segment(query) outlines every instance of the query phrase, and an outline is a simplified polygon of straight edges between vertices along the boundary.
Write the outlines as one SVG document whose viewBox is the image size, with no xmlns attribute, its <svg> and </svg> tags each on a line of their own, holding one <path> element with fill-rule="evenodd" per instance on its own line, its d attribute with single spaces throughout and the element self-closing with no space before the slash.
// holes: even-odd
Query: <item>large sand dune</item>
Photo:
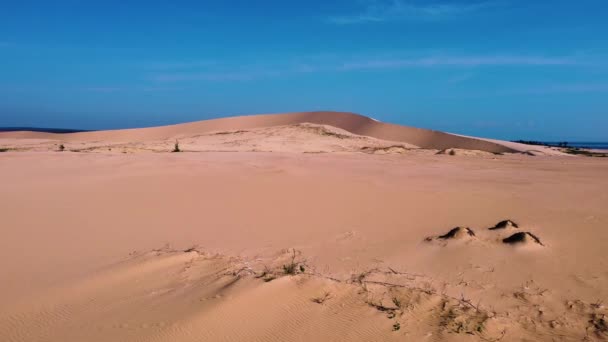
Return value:
<svg viewBox="0 0 608 342">
<path fill-rule="evenodd" d="M 106 131 L 59 134 L 32 132 L 18 132 L 0 133 L 0 138 L 50 139 L 68 141 L 123 141 L 136 142 L 156 140 L 167 140 L 212 132 L 294 125 L 307 123 L 332 126 L 355 134 L 384 140 L 401 142 L 427 149 L 434 149 L 441 150 L 451 148 L 478 150 L 495 153 L 512 152 L 523 152 L 528 150 L 532 147 L 526 145 L 481 139 L 456 135 L 437 131 L 416 128 L 380 122 L 365 116 L 351 113 L 339 112 L 303 112 L 299 113 L 241 116 L 217 119 L 167 126 L 147 128 Z M 536 150 L 551 150 L 543 147 L 537 147 Z"/>
<path fill-rule="evenodd" d="M 496 142 L 379 123 L 364 117 L 343 113 L 301 113 L 221 119 L 156 128 L 57 135 L 26 132 L 0 133 L 0 219 L 0 341 L 16 342 L 125 341 L 529 341 L 599 341 L 608 339 L 608 256 L 605 252 L 608 193 L 608 165 L 605 158 L 494 153 L 513 151 Z M 195 153 L 168 153 L 178 138 L 182 149 Z M 451 147 L 456 153 L 436 153 L 441 147 Z M 56 150 L 59 143 L 65 144 L 65 152 Z"/>
</svg>

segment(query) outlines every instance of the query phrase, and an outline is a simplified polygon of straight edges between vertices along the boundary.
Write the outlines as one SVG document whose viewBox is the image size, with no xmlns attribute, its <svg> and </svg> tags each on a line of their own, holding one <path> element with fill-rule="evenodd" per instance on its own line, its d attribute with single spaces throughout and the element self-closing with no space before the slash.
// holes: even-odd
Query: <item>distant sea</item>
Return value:
<svg viewBox="0 0 608 342">
<path fill-rule="evenodd" d="M 0 132 L 4 132 L 25 131 L 41 132 L 48 133 L 69 133 L 86 132 L 91 130 L 66 129 L 58 128 L 50 128 L 28 127 L 0 127 Z"/>
</svg>

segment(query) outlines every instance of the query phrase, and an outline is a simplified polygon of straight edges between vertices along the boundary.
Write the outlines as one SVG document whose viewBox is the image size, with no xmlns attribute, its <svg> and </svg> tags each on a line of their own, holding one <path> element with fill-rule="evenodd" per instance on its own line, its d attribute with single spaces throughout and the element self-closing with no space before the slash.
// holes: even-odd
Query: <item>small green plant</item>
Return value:
<svg viewBox="0 0 608 342">
<path fill-rule="evenodd" d="M 451 149 L 449 153 L 450 156 L 452 156 L 456 155 L 455 151 L 452 149 Z"/>
<path fill-rule="evenodd" d="M 181 152 L 179 145 L 179 141 L 178 143 L 177 139 L 174 145 L 174 149 L 172 151 L 173 153 L 180 152 Z"/>
<path fill-rule="evenodd" d="M 62 144 L 60 144 L 59 147 L 59 151 L 63 152 L 65 150 L 65 146 Z"/>
</svg>

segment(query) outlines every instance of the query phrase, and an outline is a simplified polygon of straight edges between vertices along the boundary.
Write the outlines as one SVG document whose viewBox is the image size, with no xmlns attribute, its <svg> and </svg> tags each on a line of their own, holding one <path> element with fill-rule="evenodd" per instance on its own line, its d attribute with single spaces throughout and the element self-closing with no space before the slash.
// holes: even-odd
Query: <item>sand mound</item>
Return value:
<svg viewBox="0 0 608 342">
<path fill-rule="evenodd" d="M 499 222 L 494 226 L 487 229 L 491 230 L 507 229 L 514 228 L 519 228 L 519 225 L 513 221 L 512 221 L 508 219 L 506 220 L 504 220 Z"/>
<path fill-rule="evenodd" d="M 470 228 L 466 227 L 456 227 L 452 229 L 447 233 L 443 235 L 438 236 L 439 239 L 458 239 L 462 238 L 475 237 L 475 234 Z"/>
<path fill-rule="evenodd" d="M 452 148 L 467 150 L 477 150 L 495 153 L 512 152 L 519 151 L 495 141 L 490 141 L 435 131 L 379 122 L 370 118 L 356 114 L 340 112 L 302 112 L 300 113 L 259 115 L 223 118 L 175 125 L 148 128 L 60 134 L 27 132 L 10 132 L 0 133 L 0 138 L 30 138 L 60 140 L 68 142 L 75 141 L 110 141 L 137 142 L 155 140 L 170 140 L 213 132 L 246 130 L 258 128 L 293 125 L 307 123 L 330 126 L 358 135 L 384 140 L 399 142 L 427 149 L 435 149 L 440 150 Z"/>
<path fill-rule="evenodd" d="M 473 230 L 467 227 L 455 227 L 449 231 L 445 234 L 436 236 L 427 237 L 424 241 L 438 241 L 459 240 L 470 240 L 476 238 L 476 235 Z"/>
<path fill-rule="evenodd" d="M 518 232 L 508 237 L 503 239 L 503 243 L 508 244 L 516 245 L 517 244 L 534 244 L 542 246 L 544 246 L 543 244 L 537 236 L 530 232 Z"/>
</svg>

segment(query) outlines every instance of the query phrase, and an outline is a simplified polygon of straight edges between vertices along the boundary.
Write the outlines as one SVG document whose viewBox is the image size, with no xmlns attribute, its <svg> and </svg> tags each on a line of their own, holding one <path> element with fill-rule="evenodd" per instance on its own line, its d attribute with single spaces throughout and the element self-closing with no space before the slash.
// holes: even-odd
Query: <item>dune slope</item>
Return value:
<svg viewBox="0 0 608 342">
<path fill-rule="evenodd" d="M 138 141 L 170 139 L 217 131 L 237 130 L 308 123 L 332 126 L 356 134 L 384 140 L 401 142 L 427 149 L 438 149 L 455 148 L 484 151 L 494 153 L 513 152 L 520 151 L 516 147 L 503 145 L 497 142 L 462 136 L 436 131 L 416 128 L 380 122 L 364 116 L 352 113 L 319 111 L 283 114 L 256 115 L 224 118 L 158 127 L 107 131 L 72 133 L 59 135 L 50 133 L 24 132 L 18 132 L 0 133 L 0 138 L 60 139 L 64 141 L 90 141 L 94 140 L 113 141 Z"/>
</svg>

